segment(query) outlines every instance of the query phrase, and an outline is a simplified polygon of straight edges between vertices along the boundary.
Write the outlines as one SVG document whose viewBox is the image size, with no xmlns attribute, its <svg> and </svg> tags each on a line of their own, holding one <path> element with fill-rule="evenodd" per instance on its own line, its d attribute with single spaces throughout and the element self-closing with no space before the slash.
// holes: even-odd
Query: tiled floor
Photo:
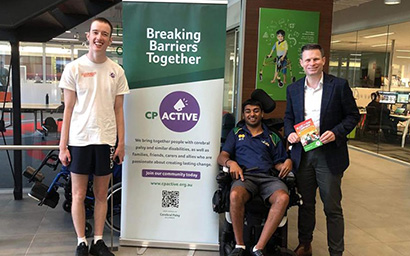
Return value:
<svg viewBox="0 0 410 256">
<path fill-rule="evenodd" d="M 385 256 L 410 255 L 410 165 L 404 165 L 355 150 L 350 150 L 351 158 L 351 164 L 343 180 L 343 189 L 344 197 L 343 202 L 346 225 L 346 232 L 345 236 L 346 250 L 344 255 L 351 256 Z M 53 209 L 37 206 L 35 201 L 25 196 L 23 201 L 13 201 L 12 194 L 2 190 L 0 194 L 0 255 L 74 255 L 74 249 L 76 241 L 70 215 L 62 210 L 60 205 Z M 313 247 L 315 256 L 328 255 L 327 251 L 325 218 L 322 210 L 322 206 L 319 201 L 317 208 L 317 225 L 314 235 Z M 294 206 L 289 212 L 289 247 L 294 248 L 297 244 L 297 210 Z M 188 255 L 188 250 L 177 250 L 148 248 L 144 255 L 149 256 L 179 256 Z M 138 255 L 138 247 L 120 247 L 116 254 L 117 256 L 132 255 Z M 200 256 L 218 256 L 219 252 L 198 251 L 193 255 Z M 105 240 L 110 242 L 108 235 Z M 114 241 L 117 245 L 118 238 Z"/>
</svg>

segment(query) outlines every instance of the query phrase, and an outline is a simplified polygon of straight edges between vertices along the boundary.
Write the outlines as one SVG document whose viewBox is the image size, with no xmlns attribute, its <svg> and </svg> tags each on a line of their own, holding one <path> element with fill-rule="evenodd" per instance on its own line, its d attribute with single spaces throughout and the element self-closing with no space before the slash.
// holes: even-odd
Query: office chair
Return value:
<svg viewBox="0 0 410 256">
<path fill-rule="evenodd" d="M 376 107 L 372 106 L 367 106 L 366 109 L 366 117 L 364 127 L 364 131 L 372 133 L 375 138 L 378 138 L 381 134 L 385 135 L 388 131 L 392 130 L 392 129 L 391 125 L 385 124 L 381 121 L 380 117 L 381 113 L 377 111 Z"/>
</svg>

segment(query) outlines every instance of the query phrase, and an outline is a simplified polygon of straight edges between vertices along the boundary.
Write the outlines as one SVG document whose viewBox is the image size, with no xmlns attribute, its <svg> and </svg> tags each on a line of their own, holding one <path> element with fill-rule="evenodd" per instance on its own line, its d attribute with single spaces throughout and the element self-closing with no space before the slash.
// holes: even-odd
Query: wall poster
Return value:
<svg viewBox="0 0 410 256">
<path fill-rule="evenodd" d="M 258 48 L 256 78 L 256 88 L 265 90 L 274 100 L 286 100 L 286 86 L 303 77 L 304 73 L 299 63 L 300 54 L 300 50 L 303 45 L 310 43 L 318 43 L 319 20 L 320 12 L 302 11 L 264 8 L 260 8 L 259 18 Z"/>
</svg>

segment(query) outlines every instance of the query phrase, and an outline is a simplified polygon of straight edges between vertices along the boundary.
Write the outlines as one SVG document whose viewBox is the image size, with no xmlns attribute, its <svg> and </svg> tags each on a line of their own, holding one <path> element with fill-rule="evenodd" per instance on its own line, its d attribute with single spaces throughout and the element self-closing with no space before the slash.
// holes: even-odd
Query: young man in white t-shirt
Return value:
<svg viewBox="0 0 410 256">
<path fill-rule="evenodd" d="M 121 164 L 124 158 L 124 123 L 123 106 L 124 94 L 129 93 L 128 84 L 123 69 L 106 56 L 106 51 L 112 40 L 112 24 L 104 18 L 95 18 L 92 22 L 87 37 L 89 44 L 89 52 L 85 55 L 70 63 L 65 68 L 59 85 L 64 91 L 65 106 L 61 136 L 59 157 L 63 165 L 68 167 L 71 173 L 72 189 L 72 217 L 78 240 L 76 255 L 81 256 L 87 255 L 110 256 L 115 255 L 110 252 L 102 239 L 104 226 L 107 210 L 107 198 L 108 188 L 114 162 Z M 90 174 L 93 174 L 93 188 L 95 200 L 94 215 L 94 238 L 88 253 L 88 245 L 85 235 L 85 210 L 84 203 Z"/>
</svg>

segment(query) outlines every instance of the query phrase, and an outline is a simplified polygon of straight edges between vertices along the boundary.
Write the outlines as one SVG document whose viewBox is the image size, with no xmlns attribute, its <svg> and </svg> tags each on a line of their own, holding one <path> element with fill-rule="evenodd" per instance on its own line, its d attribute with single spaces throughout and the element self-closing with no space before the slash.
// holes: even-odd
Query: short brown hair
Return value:
<svg viewBox="0 0 410 256">
<path fill-rule="evenodd" d="M 109 25 L 110 27 L 110 38 L 111 36 L 113 31 L 113 27 L 111 23 L 108 19 L 101 17 L 97 17 L 93 19 L 91 23 L 91 24 L 95 22 L 96 21 L 103 23 L 105 23 Z"/>
<path fill-rule="evenodd" d="M 326 56 L 324 55 L 324 51 L 322 47 L 320 46 L 322 45 L 316 44 L 307 44 L 303 46 L 302 45 L 300 57 L 302 59 L 303 52 L 309 50 L 319 50 L 321 54 L 321 58 L 322 57 Z"/>
</svg>

